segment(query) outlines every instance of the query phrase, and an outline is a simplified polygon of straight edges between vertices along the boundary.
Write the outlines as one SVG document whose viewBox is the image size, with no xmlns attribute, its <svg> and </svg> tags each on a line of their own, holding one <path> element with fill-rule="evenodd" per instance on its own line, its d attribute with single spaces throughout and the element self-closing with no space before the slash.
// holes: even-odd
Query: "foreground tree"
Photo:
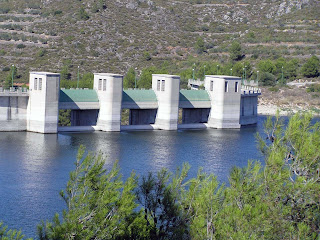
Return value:
<svg viewBox="0 0 320 240">
<path fill-rule="evenodd" d="M 78 154 L 75 171 L 70 173 L 70 179 L 65 190 L 59 193 L 65 201 L 68 209 L 63 213 L 63 220 L 61 223 L 57 214 L 51 224 L 49 222 L 38 227 L 39 239 L 125 239 L 129 235 L 134 225 L 135 215 L 133 211 L 137 206 L 135 202 L 135 196 L 133 191 L 137 184 L 136 176 L 133 174 L 123 183 L 119 174 L 119 169 L 116 163 L 109 173 L 103 168 L 105 161 L 102 156 L 84 155 L 85 149 L 81 147 Z"/>
<path fill-rule="evenodd" d="M 20 240 L 24 239 L 24 235 L 22 234 L 21 230 L 19 231 L 11 229 L 8 229 L 8 227 L 3 225 L 2 221 L 1 223 L 0 221 L 0 239 L 5 240 Z"/>
<path fill-rule="evenodd" d="M 184 212 L 181 203 L 181 195 L 184 190 L 185 183 L 186 183 L 185 179 L 189 169 L 189 165 L 185 164 L 180 174 L 179 170 L 173 177 L 166 169 L 162 169 L 155 178 L 151 172 L 147 176 L 142 178 L 142 181 L 137 192 L 137 197 L 144 213 L 144 217 L 146 221 L 148 236 L 147 234 L 147 239 L 188 239 L 189 237 L 188 225 L 186 221 L 187 217 Z"/>
<path fill-rule="evenodd" d="M 319 199 L 320 183 L 319 171 L 320 167 L 320 122 L 312 124 L 312 114 L 296 114 L 290 120 L 285 130 L 282 120 L 277 116 L 273 123 L 270 118 L 266 123 L 265 127 L 269 144 L 260 137 L 260 146 L 266 157 L 266 164 L 263 174 L 266 190 L 269 194 L 269 202 L 272 208 L 277 210 L 281 213 L 278 217 L 277 225 L 287 230 L 285 239 L 294 235 L 298 236 L 297 239 L 314 239 L 318 237 L 320 222 L 320 203 Z"/>
<path fill-rule="evenodd" d="M 278 115 L 273 119 L 269 117 L 265 124 L 265 136 L 258 136 L 260 147 L 265 159 L 264 165 L 257 161 L 249 161 L 247 166 L 243 168 L 234 167 L 230 174 L 228 187 L 221 185 L 213 175 L 206 174 L 200 169 L 197 176 L 188 180 L 187 174 L 190 167 L 186 164 L 173 175 L 163 168 L 157 175 L 150 174 L 142 178 L 140 185 L 133 173 L 126 182 L 122 181 L 116 164 L 108 174 L 103 167 L 105 162 L 101 156 L 94 157 L 90 154 L 84 158 L 84 149 L 80 148 L 76 164 L 76 170 L 71 173 L 66 189 L 60 193 L 67 205 L 67 209 L 63 214 L 62 222 L 57 214 L 52 222 L 44 223 L 39 227 L 39 239 L 46 239 L 294 239 L 318 239 L 320 228 L 320 203 L 319 199 L 320 185 L 320 123 L 312 123 L 313 119 L 311 114 L 295 114 L 286 126 Z"/>
</svg>

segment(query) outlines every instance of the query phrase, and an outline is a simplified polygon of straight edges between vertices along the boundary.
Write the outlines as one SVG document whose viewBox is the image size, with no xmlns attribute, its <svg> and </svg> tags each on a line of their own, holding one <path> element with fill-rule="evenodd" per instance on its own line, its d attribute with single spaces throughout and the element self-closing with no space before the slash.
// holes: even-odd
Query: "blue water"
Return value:
<svg viewBox="0 0 320 240">
<path fill-rule="evenodd" d="M 140 176 L 150 171 L 155 172 L 165 167 L 172 171 L 181 166 L 184 162 L 188 162 L 191 166 L 189 177 L 195 177 L 199 167 L 203 167 L 206 173 L 214 173 L 220 181 L 227 182 L 230 169 L 234 166 L 246 166 L 248 159 L 263 160 L 256 146 L 255 134 L 263 131 L 263 122 L 266 117 L 260 116 L 257 125 L 234 130 L 218 130 L 214 129 L 200 130 L 166 131 L 150 131 L 107 133 L 103 132 L 87 133 L 68 133 L 47 135 L 23 132 L 0 133 L 0 219 L 11 228 L 21 229 L 27 237 L 36 237 L 36 226 L 43 220 L 51 220 L 55 212 L 60 213 L 65 206 L 59 195 L 59 191 L 64 188 L 69 177 L 69 172 L 73 170 L 75 158 L 80 144 L 85 145 L 88 151 L 104 154 L 107 158 L 106 168 L 110 169 L 114 162 L 118 160 L 124 178 L 129 176 L 133 169 Z"/>
</svg>

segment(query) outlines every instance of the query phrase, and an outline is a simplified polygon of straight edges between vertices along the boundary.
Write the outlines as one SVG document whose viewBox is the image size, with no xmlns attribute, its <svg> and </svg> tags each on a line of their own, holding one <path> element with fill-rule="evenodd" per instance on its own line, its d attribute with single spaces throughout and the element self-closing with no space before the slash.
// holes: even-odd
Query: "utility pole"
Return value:
<svg viewBox="0 0 320 240">
<path fill-rule="evenodd" d="M 135 67 L 135 90 L 137 86 L 137 67 Z"/>
<path fill-rule="evenodd" d="M 245 66 L 244 68 L 245 78 L 245 82 L 246 80 L 246 67 L 248 66 Z"/>
<path fill-rule="evenodd" d="M 244 72 L 245 68 L 243 68 L 242 81 L 242 85 L 244 85 Z"/>
<path fill-rule="evenodd" d="M 13 89 L 13 85 L 14 73 L 14 65 L 12 65 L 12 87 Z"/>
<path fill-rule="evenodd" d="M 79 65 L 78 67 L 77 80 L 77 88 L 79 88 Z"/>
</svg>

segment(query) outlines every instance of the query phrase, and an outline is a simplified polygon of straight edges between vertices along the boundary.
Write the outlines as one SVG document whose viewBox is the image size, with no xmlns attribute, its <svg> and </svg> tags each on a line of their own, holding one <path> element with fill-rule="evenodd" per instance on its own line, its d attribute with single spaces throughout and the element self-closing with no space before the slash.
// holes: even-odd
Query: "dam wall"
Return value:
<svg viewBox="0 0 320 240">
<path fill-rule="evenodd" d="M 11 90 L 12 91 L 0 91 L 0 131 L 27 131 L 27 108 L 29 97 L 28 92 L 22 92 L 20 88 L 19 90 L 15 91 Z"/>
<path fill-rule="evenodd" d="M 29 131 L 43 133 L 54 133 L 66 131 L 98 131 L 145 130 L 169 130 L 203 128 L 239 128 L 244 125 L 257 124 L 257 112 L 258 96 L 262 94 L 258 88 L 241 86 L 241 78 L 231 76 L 205 75 L 205 90 L 180 90 L 180 77 L 175 75 L 159 74 L 152 74 L 152 89 L 131 89 L 123 90 L 123 75 L 108 73 L 95 73 L 93 89 L 60 89 L 60 74 L 47 72 L 31 72 L 29 81 L 30 89 L 26 91 L 10 89 L 5 91 L 0 87 L 0 131 Z M 60 109 L 69 114 L 69 126 L 58 126 Z M 121 125 L 122 112 L 125 108 L 128 115 L 126 121 L 128 125 Z"/>
</svg>

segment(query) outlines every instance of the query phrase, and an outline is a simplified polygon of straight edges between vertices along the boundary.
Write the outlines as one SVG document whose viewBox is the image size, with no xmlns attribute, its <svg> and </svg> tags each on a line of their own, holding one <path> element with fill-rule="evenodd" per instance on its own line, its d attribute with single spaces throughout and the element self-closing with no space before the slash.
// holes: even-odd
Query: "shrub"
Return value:
<svg viewBox="0 0 320 240">
<path fill-rule="evenodd" d="M 145 51 L 143 54 L 143 58 L 148 61 L 152 60 L 151 59 L 151 56 L 149 52 Z"/>
<path fill-rule="evenodd" d="M 203 25 L 201 28 L 201 30 L 205 32 L 209 31 L 209 27 L 207 25 Z"/>
<path fill-rule="evenodd" d="M 267 72 L 263 72 L 261 75 L 260 80 L 263 86 L 274 86 L 276 83 L 276 77 L 271 73 Z"/>
<path fill-rule="evenodd" d="M 320 92 L 320 84 L 316 83 L 318 84 L 313 84 L 308 87 L 310 88 L 307 88 L 307 92 Z"/>
<path fill-rule="evenodd" d="M 319 76 L 320 70 L 320 61 L 318 57 L 314 56 L 313 56 L 307 60 L 307 61 L 303 66 L 301 70 L 301 73 L 306 77 L 315 77 Z"/>
<path fill-rule="evenodd" d="M 279 87 L 275 87 L 277 86 L 268 88 L 269 91 L 274 92 L 278 92 L 279 91 Z"/>
<path fill-rule="evenodd" d="M 10 71 L 11 70 L 10 67 L 7 66 L 3 68 L 2 71 Z"/>
<path fill-rule="evenodd" d="M 195 47 L 197 53 L 199 54 L 203 53 L 206 49 L 205 48 L 204 40 L 203 39 L 199 37 L 196 42 Z"/>
<path fill-rule="evenodd" d="M 10 10 L 10 8 L 3 7 L 5 8 L 0 8 L 0 12 L 1 14 L 5 14 L 9 12 Z"/>
<path fill-rule="evenodd" d="M 241 60 L 242 56 L 243 57 L 240 43 L 235 41 L 234 41 L 231 46 L 229 50 L 230 58 L 232 61 L 236 61 Z"/>
<path fill-rule="evenodd" d="M 271 74 L 275 73 L 276 69 L 276 67 L 274 63 L 269 59 L 265 60 L 263 60 L 258 63 L 258 67 L 261 72 L 271 73 Z"/>
<path fill-rule="evenodd" d="M 9 41 L 13 38 L 12 37 L 10 34 L 6 33 L 0 33 L 0 39 L 4 40 Z"/>
<path fill-rule="evenodd" d="M 80 19 L 84 20 L 88 20 L 90 18 L 89 15 L 85 10 L 83 6 L 82 6 L 79 11 L 79 15 Z"/>
<path fill-rule="evenodd" d="M 40 49 L 37 54 L 39 58 L 40 57 L 43 57 L 46 53 L 47 52 L 46 49 Z"/>
<path fill-rule="evenodd" d="M 59 15 L 63 14 L 62 13 L 62 11 L 60 10 L 55 10 L 53 13 L 54 16 Z"/>
<path fill-rule="evenodd" d="M 17 47 L 18 49 L 22 49 L 26 47 L 24 44 L 18 44 Z"/>
</svg>

